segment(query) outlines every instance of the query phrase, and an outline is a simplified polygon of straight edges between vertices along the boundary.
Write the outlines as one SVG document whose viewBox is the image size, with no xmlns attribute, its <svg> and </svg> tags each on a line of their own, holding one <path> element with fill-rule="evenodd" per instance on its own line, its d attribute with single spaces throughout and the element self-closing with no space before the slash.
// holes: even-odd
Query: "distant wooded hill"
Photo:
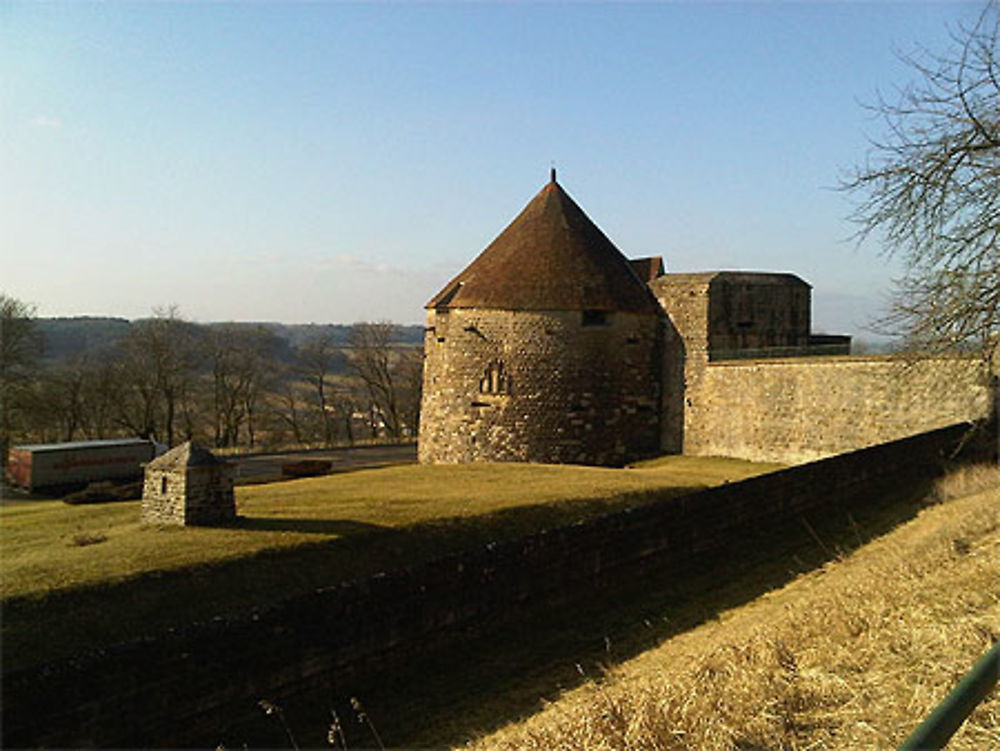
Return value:
<svg viewBox="0 0 1000 751">
<path fill-rule="evenodd" d="M 118 342 L 130 329 L 133 323 L 123 318 L 105 317 L 73 317 L 69 318 L 37 318 L 36 323 L 43 339 L 43 359 L 49 363 L 55 363 L 88 353 L 95 353 L 108 349 Z M 281 338 L 286 346 L 279 348 L 278 356 L 289 360 L 292 351 L 306 342 L 322 336 L 330 336 L 335 346 L 346 346 L 346 338 L 352 326 L 343 324 L 287 324 L 272 322 L 214 322 L 200 325 L 209 328 L 226 326 L 241 329 L 253 330 L 263 328 Z M 417 346 L 423 343 L 424 329 L 419 325 L 398 325 L 395 344 Z"/>
<path fill-rule="evenodd" d="M 129 320 L 111 317 L 60 317 L 36 319 L 37 327 L 43 337 L 43 360 L 51 365 L 86 353 L 96 353 L 111 347 L 128 332 L 132 324 Z M 211 328 L 225 326 L 250 330 L 260 327 L 279 336 L 286 345 L 278 348 L 277 355 L 282 361 L 289 361 L 294 350 L 310 340 L 329 335 L 336 346 L 345 346 L 350 324 L 287 324 L 272 322 L 240 322 L 234 323 L 214 322 L 201 325 Z M 423 343 L 424 329 L 421 325 L 397 325 L 397 344 L 419 346 Z M 893 342 L 855 340 L 854 348 L 858 354 L 886 353 L 896 349 Z"/>
</svg>

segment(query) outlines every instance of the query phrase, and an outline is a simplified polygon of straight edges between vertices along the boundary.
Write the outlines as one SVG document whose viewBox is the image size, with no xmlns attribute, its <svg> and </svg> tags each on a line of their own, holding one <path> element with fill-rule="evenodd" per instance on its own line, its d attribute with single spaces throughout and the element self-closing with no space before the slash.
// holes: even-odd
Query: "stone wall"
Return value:
<svg viewBox="0 0 1000 751">
<path fill-rule="evenodd" d="M 752 349 L 780 347 L 803 347 L 808 345 L 811 325 L 811 287 L 799 278 L 788 274 L 721 272 L 714 277 L 710 285 L 709 334 L 711 353 L 716 353 Z"/>
<path fill-rule="evenodd" d="M 962 421 L 990 417 L 992 398 L 980 363 L 973 359 L 945 358 L 909 361 L 887 357 L 828 357 L 703 363 L 696 378 L 689 378 L 684 453 L 699 455 L 723 455 L 759 461 L 804 462 L 889 441 Z"/>
<path fill-rule="evenodd" d="M 649 285 L 668 317 L 663 354 L 662 371 L 664 375 L 663 419 L 661 423 L 661 449 L 669 453 L 683 453 L 687 452 L 685 436 L 690 431 L 692 395 L 700 392 L 702 378 L 709 359 L 709 290 L 711 279 L 710 274 L 675 275 L 668 274 L 660 277 Z"/>
<path fill-rule="evenodd" d="M 778 274 L 772 290 L 789 317 L 796 310 L 794 318 L 771 317 L 772 306 L 755 297 L 740 298 L 742 274 L 667 274 L 649 285 L 669 317 L 664 352 L 664 413 L 661 438 L 663 451 L 699 455 L 716 455 L 788 463 L 808 461 L 881 443 L 966 420 L 974 420 L 989 416 L 992 398 L 981 368 L 971 359 L 941 358 L 911 361 L 879 356 L 859 357 L 841 356 L 716 360 L 722 346 L 760 345 L 769 340 L 733 340 L 722 321 L 738 323 L 741 307 L 760 308 L 748 317 L 775 321 L 801 333 L 803 322 L 808 323 L 808 286 Z M 768 292 L 770 275 L 748 275 L 750 292 Z"/>
<path fill-rule="evenodd" d="M 235 518 L 234 473 L 231 465 L 221 463 L 216 465 L 189 467 L 187 471 L 188 494 L 185 515 L 185 523 L 189 525 L 209 525 L 229 522 Z"/>
<path fill-rule="evenodd" d="M 160 526 L 208 525 L 231 522 L 235 517 L 234 479 L 232 466 L 225 463 L 213 465 L 162 468 L 147 467 L 144 480 L 141 517 L 144 524 Z"/>
<path fill-rule="evenodd" d="M 147 467 L 144 475 L 141 514 L 142 523 L 157 526 L 184 526 L 185 512 L 186 478 L 184 472 L 173 469 L 156 469 Z"/>
<path fill-rule="evenodd" d="M 851 504 L 872 502 L 886 486 L 907 487 L 935 474 L 966 434 L 968 425 L 959 425 L 680 497 L 656 500 L 639 507 L 513 541 L 490 545 L 416 567 L 331 586 L 293 600 L 142 639 L 55 664 L 4 675 L 2 721 L 4 747 L 165 747 L 218 742 L 219 732 L 263 697 L 277 700 L 320 685 L 334 693 L 344 676 L 446 644 L 458 628 L 483 620 L 516 616 L 520 601 L 553 602 L 576 593 L 591 595 L 650 569 L 683 574 L 694 566 L 711 568 L 713 556 L 730 556 L 735 546 L 752 543 L 756 536 L 799 524 L 803 515 L 851 508 Z"/>
<path fill-rule="evenodd" d="M 519 461 L 620 465 L 635 458 L 656 453 L 659 449 L 660 411 L 661 317 L 617 312 L 526 311 L 522 312 L 474 309 L 442 309 L 428 312 L 419 456 L 422 462 Z"/>
</svg>

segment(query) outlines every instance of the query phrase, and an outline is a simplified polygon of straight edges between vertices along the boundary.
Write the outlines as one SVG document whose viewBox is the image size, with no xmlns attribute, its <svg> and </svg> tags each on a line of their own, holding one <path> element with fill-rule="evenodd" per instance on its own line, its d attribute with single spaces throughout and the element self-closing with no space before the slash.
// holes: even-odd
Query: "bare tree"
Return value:
<svg viewBox="0 0 1000 751">
<path fill-rule="evenodd" d="M 361 400 L 358 395 L 358 389 L 356 384 L 349 382 L 343 385 L 338 391 L 335 413 L 338 420 L 343 426 L 344 437 L 348 444 L 353 446 L 355 442 L 354 419 Z"/>
<path fill-rule="evenodd" d="M 34 320 L 35 310 L 32 306 L 0 292 L 0 459 L 5 467 L 9 444 L 17 429 L 24 412 L 42 347 L 42 341 Z"/>
<path fill-rule="evenodd" d="M 884 141 L 873 141 L 869 159 L 842 182 L 841 188 L 860 198 L 852 217 L 858 225 L 858 240 L 871 237 L 881 240 L 886 253 L 903 259 L 906 274 L 898 283 L 890 311 L 881 324 L 883 331 L 904 335 L 923 350 L 976 349 L 987 362 L 996 355 L 1000 336 L 1000 56 L 998 50 L 1000 19 L 997 2 L 991 1 L 973 26 L 960 26 L 952 35 L 953 48 L 941 55 L 925 51 L 904 59 L 916 73 L 917 81 L 897 91 L 892 99 L 881 96 L 871 109 L 882 118 L 888 133 Z"/>
<path fill-rule="evenodd" d="M 398 328 L 390 322 L 367 322 L 354 324 L 348 335 L 348 361 L 350 368 L 365 390 L 372 415 L 373 432 L 380 421 L 392 438 L 401 439 L 405 429 L 416 430 L 419 412 L 422 360 L 420 352 L 414 348 L 396 344 Z"/>
<path fill-rule="evenodd" d="M 382 422 L 389 434 L 398 439 L 401 434 L 400 408 L 398 390 L 399 386 L 395 364 L 397 360 L 392 349 L 396 326 L 389 322 L 366 322 L 353 325 L 348 334 L 349 355 L 348 362 L 351 370 L 361 382 L 368 396 L 368 407 L 371 413 L 371 423 L 374 437 L 377 433 L 378 423 Z"/>
<path fill-rule="evenodd" d="M 304 406 L 301 399 L 300 388 L 296 382 L 294 368 L 281 368 L 277 378 L 277 387 L 270 393 L 270 410 L 277 422 L 281 426 L 280 433 L 290 429 L 294 444 L 301 444 L 305 442 L 306 432 L 304 428 L 301 412 Z"/>
<path fill-rule="evenodd" d="M 65 363 L 41 370 L 36 378 L 35 387 L 36 426 L 57 430 L 56 439 L 66 441 L 71 441 L 78 437 L 78 433 L 85 431 L 88 415 L 87 388 L 90 375 L 85 356 L 78 356 Z"/>
<path fill-rule="evenodd" d="M 142 437 L 156 437 L 170 445 L 175 443 L 175 430 L 178 416 L 190 411 L 189 396 L 199 358 L 199 330 L 197 326 L 182 319 L 174 306 L 164 309 L 154 309 L 154 317 L 134 322 L 129 332 L 119 343 L 116 373 L 121 389 L 121 398 L 118 419 L 121 424 Z M 185 432 L 192 432 L 189 424 Z"/>
<path fill-rule="evenodd" d="M 206 341 L 212 366 L 212 391 L 214 444 L 218 447 L 231 446 L 237 443 L 244 416 L 242 408 L 242 392 L 247 386 L 247 380 L 251 377 L 242 366 L 243 352 L 239 338 L 238 330 L 231 326 L 223 326 L 211 332 Z"/>
<path fill-rule="evenodd" d="M 118 397 L 114 404 L 114 422 L 116 426 L 129 434 L 145 438 L 153 438 L 157 433 L 158 395 L 155 376 L 144 351 L 137 340 L 128 334 L 117 345 L 109 366 L 107 385 Z"/>
<path fill-rule="evenodd" d="M 399 395 L 401 417 L 405 426 L 410 430 L 410 434 L 414 436 L 418 433 L 422 390 L 424 352 L 422 348 L 413 347 L 400 351 L 397 369 L 400 384 Z"/>
<path fill-rule="evenodd" d="M 280 344 L 280 337 L 262 327 L 257 327 L 242 336 L 242 353 L 241 362 L 244 386 L 240 392 L 243 412 L 246 419 L 246 433 L 249 446 L 253 448 L 256 444 L 257 424 L 258 415 L 266 401 L 266 395 L 274 390 L 278 384 L 277 354 Z"/>
<path fill-rule="evenodd" d="M 330 377 L 334 374 L 336 361 L 340 354 L 330 334 L 324 333 L 306 341 L 297 351 L 301 375 L 313 387 L 322 428 L 324 442 L 329 446 L 333 446 L 335 435 L 334 390 Z"/>
<path fill-rule="evenodd" d="M 245 433 L 249 447 L 256 444 L 256 419 L 262 394 L 270 387 L 276 372 L 276 351 L 279 338 L 262 327 L 248 329 L 231 325 L 214 328 L 205 338 L 212 369 L 213 436 L 216 446 L 231 446 L 240 443 L 241 434 Z"/>
<path fill-rule="evenodd" d="M 84 408 L 83 430 L 89 438 L 109 438 L 114 430 L 114 418 L 118 396 L 114 365 L 109 361 L 108 351 L 99 351 L 91 357 L 85 355 L 78 365 L 83 371 L 83 390 L 82 401 Z"/>
</svg>

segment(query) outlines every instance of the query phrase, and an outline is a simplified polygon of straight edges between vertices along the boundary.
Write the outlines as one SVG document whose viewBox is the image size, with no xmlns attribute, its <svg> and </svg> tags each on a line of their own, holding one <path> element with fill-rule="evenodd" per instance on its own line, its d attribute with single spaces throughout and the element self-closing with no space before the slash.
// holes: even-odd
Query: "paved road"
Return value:
<svg viewBox="0 0 1000 751">
<path fill-rule="evenodd" d="M 236 484 L 257 483 L 280 479 L 282 464 L 307 459 L 327 460 L 332 463 L 331 471 L 365 467 L 373 465 L 415 463 L 417 456 L 416 444 L 368 446 L 239 457 L 230 457 L 229 461 L 236 465 Z M 0 482 L 0 505 L 27 501 L 48 500 L 61 497 L 42 494 L 30 494 L 20 489 L 9 487 Z"/>
<path fill-rule="evenodd" d="M 415 443 L 406 445 L 366 446 L 316 451 L 312 451 L 229 458 L 236 466 L 236 484 L 264 481 L 281 477 L 281 464 L 308 459 L 313 460 L 326 460 L 332 463 L 332 471 L 384 464 L 411 463 L 416 462 L 417 452 Z"/>
</svg>

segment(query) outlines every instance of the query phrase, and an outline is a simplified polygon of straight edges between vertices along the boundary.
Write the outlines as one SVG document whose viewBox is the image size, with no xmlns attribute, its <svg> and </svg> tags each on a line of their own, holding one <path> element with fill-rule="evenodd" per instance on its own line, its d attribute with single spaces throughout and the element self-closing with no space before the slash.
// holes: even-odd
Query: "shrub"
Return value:
<svg viewBox="0 0 1000 751">
<path fill-rule="evenodd" d="M 116 483 L 109 481 L 92 482 L 84 489 L 69 494 L 62 498 L 64 502 L 71 505 L 92 504 L 138 500 L 142 495 L 142 482 Z"/>
<path fill-rule="evenodd" d="M 295 477 L 306 477 L 322 475 L 328 473 L 332 466 L 332 462 L 325 460 L 302 460 L 297 462 L 282 464 L 282 474 L 286 476 Z"/>
</svg>

